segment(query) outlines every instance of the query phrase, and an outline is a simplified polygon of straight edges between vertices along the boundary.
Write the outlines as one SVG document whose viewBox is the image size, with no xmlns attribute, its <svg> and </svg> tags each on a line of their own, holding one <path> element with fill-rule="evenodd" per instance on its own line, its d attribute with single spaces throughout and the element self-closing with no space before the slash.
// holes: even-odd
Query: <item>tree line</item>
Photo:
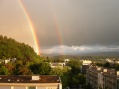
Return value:
<svg viewBox="0 0 119 89">
<path fill-rule="evenodd" d="M 26 44 L 18 42 L 11 38 L 6 37 L 1 35 L 0 38 L 0 60 L 4 60 L 9 59 L 16 58 L 16 61 L 11 61 L 7 63 L 2 62 L 1 64 L 0 62 L 0 75 L 30 75 L 34 74 L 47 75 L 59 75 L 61 78 L 63 86 L 63 88 L 68 87 L 66 86 L 74 87 L 85 84 L 85 75 L 82 75 L 80 71 L 81 66 L 81 62 L 78 60 L 72 60 L 67 63 L 67 66 L 65 66 L 62 68 L 59 67 L 53 68 L 52 69 L 49 63 L 52 62 L 48 60 L 55 60 L 53 59 L 48 58 L 45 61 L 43 57 L 41 57 L 35 53 L 33 48 L 30 46 Z M 62 61 L 60 60 L 59 60 L 57 61 Z"/>
<path fill-rule="evenodd" d="M 2 59 L 15 58 L 19 60 L 19 59 L 22 60 L 20 59 L 25 60 L 23 59 L 31 61 L 34 60 L 35 57 L 36 59 L 37 55 L 34 51 L 34 49 L 30 46 L 26 44 L 18 42 L 11 38 L 8 38 L 5 36 L 0 35 L 0 59 Z"/>
</svg>

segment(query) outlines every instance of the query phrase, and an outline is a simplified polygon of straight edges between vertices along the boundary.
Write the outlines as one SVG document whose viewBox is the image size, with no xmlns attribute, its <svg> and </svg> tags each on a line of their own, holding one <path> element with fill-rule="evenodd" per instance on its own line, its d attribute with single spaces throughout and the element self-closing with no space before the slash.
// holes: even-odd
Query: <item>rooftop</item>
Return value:
<svg viewBox="0 0 119 89">
<path fill-rule="evenodd" d="M 22 76 L 24 75 L 20 76 L 6 76 L 2 75 L 4 76 L 0 75 L 0 83 L 60 83 L 60 78 L 58 76 L 44 75 L 32 75 L 34 76 L 30 75 L 28 75 Z"/>
<path fill-rule="evenodd" d="M 92 71 L 94 73 L 102 73 L 104 75 L 115 78 L 119 78 L 119 71 L 114 70 L 116 69 L 102 67 L 94 66 L 93 65 L 89 67 L 88 71 Z"/>
</svg>

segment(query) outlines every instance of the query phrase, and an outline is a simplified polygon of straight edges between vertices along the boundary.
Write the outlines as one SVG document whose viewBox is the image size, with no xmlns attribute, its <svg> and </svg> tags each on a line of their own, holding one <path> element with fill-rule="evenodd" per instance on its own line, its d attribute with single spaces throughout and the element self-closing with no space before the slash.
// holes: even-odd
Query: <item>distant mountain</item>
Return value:
<svg viewBox="0 0 119 89">
<path fill-rule="evenodd" d="M 47 56 L 51 57 L 64 55 L 67 56 L 65 55 L 70 56 L 98 56 L 102 57 L 100 56 L 105 57 L 119 57 L 119 52 L 98 52 L 96 53 L 91 53 L 77 54 L 60 54 L 62 55 L 58 54 L 43 54 L 42 52 L 41 56 Z"/>
<path fill-rule="evenodd" d="M 82 55 L 89 56 L 100 56 L 113 57 L 119 57 L 119 52 L 99 52 L 97 53 L 92 53 L 84 54 Z"/>
<path fill-rule="evenodd" d="M 47 57 L 59 56 L 59 54 L 50 54 L 40 53 L 40 56 L 42 57 L 46 57 L 49 56 Z"/>
</svg>

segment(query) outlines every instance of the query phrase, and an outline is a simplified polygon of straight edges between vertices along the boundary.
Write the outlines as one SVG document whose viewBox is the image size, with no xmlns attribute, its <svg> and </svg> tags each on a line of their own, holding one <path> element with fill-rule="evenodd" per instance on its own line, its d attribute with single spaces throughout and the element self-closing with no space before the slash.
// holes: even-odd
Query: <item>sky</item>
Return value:
<svg viewBox="0 0 119 89">
<path fill-rule="evenodd" d="M 29 17 L 35 32 L 40 52 L 43 53 L 54 54 L 63 54 L 82 53 L 98 52 L 113 51 L 119 51 L 119 4 L 118 6 L 119 1 L 117 0 L 21 0 L 21 1 Z M 0 0 L 0 34 L 9 37 L 11 37 L 20 42 L 23 42 L 30 45 L 31 46 L 35 49 L 35 47 L 33 35 L 30 29 L 29 24 L 26 18 L 22 8 L 20 6 L 19 2 L 20 0 Z"/>
</svg>

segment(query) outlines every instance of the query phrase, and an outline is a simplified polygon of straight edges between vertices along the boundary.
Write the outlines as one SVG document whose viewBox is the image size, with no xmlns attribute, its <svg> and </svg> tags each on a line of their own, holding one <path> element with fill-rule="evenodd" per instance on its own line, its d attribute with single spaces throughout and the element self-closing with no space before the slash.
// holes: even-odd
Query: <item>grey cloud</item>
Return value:
<svg viewBox="0 0 119 89">
<path fill-rule="evenodd" d="M 63 45 L 67 46 L 65 47 L 68 51 L 68 47 L 72 47 L 72 45 L 77 46 L 79 47 L 84 45 L 93 46 L 97 45 L 106 47 L 114 45 L 117 46 L 119 45 L 119 9 L 118 0 L 22 0 L 23 3 L 34 25 L 35 30 L 42 50 L 43 48 L 47 48 L 57 47 L 58 45 Z M 22 13 L 19 9 L 19 4 L 15 4 L 16 8 L 15 8 L 21 15 L 20 16 L 15 12 L 13 7 L 8 10 L 9 13 L 12 12 L 16 13 L 17 15 L 8 14 L 8 18 L 12 17 L 13 18 L 8 21 L 12 23 L 17 23 L 16 19 L 21 22 L 23 21 L 24 23 L 24 17 Z M 3 3 L 1 7 L 0 10 L 2 14 L 0 23 L 2 24 L 1 28 L 7 22 L 3 22 L 6 20 L 4 16 L 6 16 L 6 7 L 3 8 L 2 6 L 6 5 Z M 0 30 L 3 33 L 7 31 L 7 29 L 3 29 L 5 30 Z M 18 23 L 12 31 L 19 26 Z M 10 5 L 8 4 L 9 6 L 13 6 L 14 3 L 11 4 L 9 0 Z M 22 21 L 16 18 L 21 17 Z M 62 44 L 59 41 L 59 39 L 62 39 Z M 15 0 L 11 2 L 15 2 L 17 0 Z M 19 29 L 22 27 L 21 24 Z M 4 2 L 9 2 L 5 0 Z M 27 26 L 25 28 L 28 30 Z M 5 9 L 5 14 L 4 12 Z"/>
<path fill-rule="evenodd" d="M 103 45 L 119 45 L 119 34 L 118 36 L 119 30 L 119 12 L 118 7 L 119 9 L 118 3 L 119 1 L 115 0 L 110 0 L 106 1 L 102 0 L 98 1 L 92 0 L 88 1 L 84 0 L 64 0 L 53 0 L 49 2 L 46 1 L 48 0 L 42 1 L 41 1 L 40 0 L 36 2 L 40 4 L 37 4 L 42 6 L 42 8 L 37 9 L 38 6 L 34 7 L 36 9 L 35 11 L 39 14 L 34 15 L 31 10 L 32 19 L 33 18 L 40 16 L 38 17 L 40 18 L 33 19 L 35 24 L 38 31 L 38 34 L 40 41 L 41 46 L 54 46 L 59 44 L 60 45 L 58 42 L 58 37 L 56 33 L 56 30 L 55 23 L 53 18 L 54 14 L 57 18 L 57 21 L 59 28 L 60 29 L 63 42 L 63 45 L 70 45 L 68 46 L 75 45 L 98 45 L 96 44 Z M 41 2 L 43 5 L 45 2 L 45 5 L 44 6 L 39 3 Z M 44 33 L 45 33 L 45 35 L 41 34 Z M 40 22 L 38 25 L 38 21 Z"/>
<path fill-rule="evenodd" d="M 42 52 L 48 54 L 82 54 L 89 53 L 104 52 L 119 52 L 119 46 L 70 46 L 60 45 L 62 46 L 58 46 L 52 47 L 48 49 L 41 49 Z"/>
</svg>

